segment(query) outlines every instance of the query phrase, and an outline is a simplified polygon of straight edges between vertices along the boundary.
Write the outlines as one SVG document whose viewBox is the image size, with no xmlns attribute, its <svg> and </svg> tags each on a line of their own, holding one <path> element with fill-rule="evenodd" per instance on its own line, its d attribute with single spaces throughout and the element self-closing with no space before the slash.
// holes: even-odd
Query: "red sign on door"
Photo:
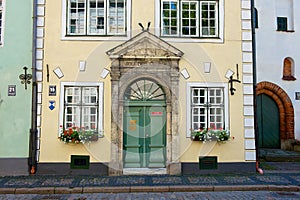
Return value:
<svg viewBox="0 0 300 200">
<path fill-rule="evenodd" d="M 162 112 L 151 112 L 151 115 L 154 116 L 162 116 Z"/>
</svg>

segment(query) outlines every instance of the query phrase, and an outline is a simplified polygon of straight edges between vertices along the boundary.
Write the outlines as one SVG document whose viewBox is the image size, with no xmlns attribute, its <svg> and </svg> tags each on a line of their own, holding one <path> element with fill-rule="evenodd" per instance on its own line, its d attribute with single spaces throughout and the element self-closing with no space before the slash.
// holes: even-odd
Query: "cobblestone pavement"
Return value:
<svg viewBox="0 0 300 200">
<path fill-rule="evenodd" d="M 272 191 L 274 192 L 264 191 L 232 191 L 228 192 L 178 192 L 170 193 L 172 192 L 160 193 L 122 193 L 112 194 L 104 193 L 82 194 L 58 194 L 46 195 L 28 194 L 24 194 L 14 195 L 12 194 L 0 195 L 0 200 L 9 200 L 13 199 L 18 200 L 40 200 L 44 199 L 61 200 L 91 200 L 95 199 L 116 200 L 140 200 L 138 199 L 147 200 L 195 200 L 193 199 L 202 200 L 250 200 L 287 200 L 300 199 L 300 192 L 280 192 Z"/>
</svg>

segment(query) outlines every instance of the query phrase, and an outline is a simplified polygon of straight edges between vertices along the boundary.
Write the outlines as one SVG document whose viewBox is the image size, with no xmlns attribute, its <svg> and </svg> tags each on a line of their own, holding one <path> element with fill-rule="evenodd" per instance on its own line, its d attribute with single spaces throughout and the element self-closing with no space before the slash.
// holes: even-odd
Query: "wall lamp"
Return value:
<svg viewBox="0 0 300 200">
<path fill-rule="evenodd" d="M 233 78 L 234 72 L 230 69 L 228 69 L 225 75 L 226 78 L 230 80 L 228 82 L 230 85 L 230 91 L 231 95 L 234 95 L 234 91 L 236 91 L 236 90 L 233 85 L 233 81 L 234 82 L 242 83 L 241 82 L 239 79 L 238 64 L 236 66 L 237 75 L 237 79 L 235 79 Z"/>
<path fill-rule="evenodd" d="M 25 90 L 27 90 L 27 84 L 28 84 L 32 83 L 29 81 L 32 79 L 32 75 L 31 74 L 27 74 L 27 69 L 29 69 L 25 66 L 24 68 L 23 66 L 24 72 L 24 74 L 19 75 L 19 79 L 21 80 L 21 84 L 24 84 L 25 86 Z"/>
</svg>

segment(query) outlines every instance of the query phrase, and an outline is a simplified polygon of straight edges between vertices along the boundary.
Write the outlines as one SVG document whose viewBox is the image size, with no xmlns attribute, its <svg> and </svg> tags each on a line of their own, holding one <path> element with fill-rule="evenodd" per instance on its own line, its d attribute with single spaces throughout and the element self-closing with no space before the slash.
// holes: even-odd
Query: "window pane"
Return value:
<svg viewBox="0 0 300 200">
<path fill-rule="evenodd" d="M 125 0 L 109 0 L 108 11 L 108 30 L 109 34 L 124 34 L 125 32 L 125 9 Z"/>
<path fill-rule="evenodd" d="M 105 34 L 105 9 L 104 4 L 105 6 L 104 0 L 89 0 L 89 33 L 92 34 L 101 34 L 101 35 Z"/>
<path fill-rule="evenodd" d="M 161 18 L 162 28 L 162 35 L 177 35 L 178 29 L 178 9 L 177 2 L 175 1 L 163 1 L 162 4 Z"/>
<path fill-rule="evenodd" d="M 80 88 L 75 87 L 71 87 L 66 89 L 66 93 L 65 100 L 67 104 L 78 104 L 80 101 Z"/>
<path fill-rule="evenodd" d="M 207 2 L 201 2 L 202 6 L 201 4 L 202 11 L 201 9 L 201 36 L 211 37 L 215 37 L 218 36 L 217 29 L 218 25 L 217 24 L 218 20 L 217 17 L 218 13 L 217 2 L 211 1 L 212 2 Z"/>
<path fill-rule="evenodd" d="M 198 2 L 192 1 L 184 1 L 180 4 L 182 5 L 181 18 L 181 27 L 182 25 L 181 32 L 182 36 L 196 36 L 197 34 L 197 23 L 198 19 L 197 18 L 197 14 L 198 10 L 196 9 L 198 6 Z"/>
<path fill-rule="evenodd" d="M 97 129 L 97 125 L 96 127 L 97 121 L 97 107 L 84 107 L 83 109 L 82 126 L 84 128 L 87 130 L 93 130 Z"/>
<path fill-rule="evenodd" d="M 65 111 L 65 128 L 76 127 L 80 127 L 80 108 L 76 106 L 66 106 Z"/>
<path fill-rule="evenodd" d="M 85 17 L 86 13 L 85 0 L 69 0 L 68 7 L 68 33 L 71 34 L 85 34 Z"/>
</svg>

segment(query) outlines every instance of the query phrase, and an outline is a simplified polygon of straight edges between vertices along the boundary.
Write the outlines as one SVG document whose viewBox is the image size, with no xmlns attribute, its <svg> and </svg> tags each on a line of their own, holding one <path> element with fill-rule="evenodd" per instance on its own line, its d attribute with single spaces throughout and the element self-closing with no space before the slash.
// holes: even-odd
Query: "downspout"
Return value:
<svg viewBox="0 0 300 200">
<path fill-rule="evenodd" d="M 259 166 L 259 136 L 257 120 L 257 115 L 256 117 L 257 111 L 257 107 L 256 88 L 257 83 L 256 68 L 256 46 L 255 27 L 255 23 L 256 23 L 254 19 L 255 17 L 255 9 L 254 0 L 251 0 L 251 20 L 252 38 L 252 52 L 253 74 L 253 95 L 254 113 L 254 129 L 255 137 L 256 155 L 256 170 L 259 174 L 263 174 L 264 173 L 262 169 Z"/>
<path fill-rule="evenodd" d="M 37 26 L 37 0 L 33 0 L 33 25 L 32 29 L 33 33 L 32 40 L 32 97 L 31 124 L 30 132 L 29 145 L 29 152 L 28 165 L 28 169 L 30 174 L 35 174 L 37 169 L 37 92 L 36 69 L 36 46 Z"/>
</svg>

